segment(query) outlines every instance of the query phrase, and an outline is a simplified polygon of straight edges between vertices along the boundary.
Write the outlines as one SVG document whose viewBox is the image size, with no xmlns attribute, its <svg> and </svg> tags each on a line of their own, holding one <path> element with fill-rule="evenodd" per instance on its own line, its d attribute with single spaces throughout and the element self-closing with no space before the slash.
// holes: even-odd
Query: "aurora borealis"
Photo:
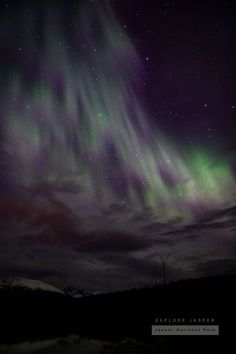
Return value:
<svg viewBox="0 0 236 354">
<path fill-rule="evenodd" d="M 178 263 L 188 264 L 187 276 L 196 275 L 194 261 L 201 269 L 202 263 L 216 264 L 233 260 L 235 249 L 235 148 L 225 149 L 226 143 L 233 145 L 231 137 L 233 126 L 229 128 L 229 134 L 222 129 L 222 136 L 214 137 L 213 123 L 223 119 L 214 116 L 212 111 L 206 112 L 208 105 L 206 98 L 199 103 L 204 111 L 199 119 L 207 134 L 207 139 L 192 128 L 194 121 L 189 125 L 190 117 L 197 113 L 184 113 L 187 105 L 183 105 L 183 118 L 179 118 L 182 133 L 175 129 L 176 123 L 168 130 L 163 122 L 168 121 L 155 107 L 151 91 L 155 92 L 155 87 L 145 83 L 154 74 L 156 87 L 161 91 L 162 85 L 153 69 L 154 65 L 158 67 L 158 55 L 141 54 L 146 45 L 140 47 L 138 37 L 129 33 L 129 27 L 136 31 L 137 23 L 123 24 L 122 13 L 127 13 L 125 4 L 117 6 L 117 2 L 89 1 L 26 4 L 21 11 L 14 2 L 6 4 L 1 41 L 2 58 L 7 62 L 6 69 L 1 69 L 3 86 L 1 90 L 1 176 L 1 195 L 0 214 L 2 227 L 1 244 L 3 251 L 1 270 L 3 275 L 11 272 L 29 274 L 50 280 L 57 284 L 72 282 L 79 286 L 97 290 L 128 286 L 130 276 L 134 279 L 132 286 L 148 274 L 148 268 L 151 264 L 154 250 L 160 249 L 164 252 L 171 252 Z M 98 271 L 102 280 L 93 287 L 93 278 Z M 154 4 L 155 11 L 162 13 L 162 3 Z M 158 36 L 158 26 L 152 25 L 152 31 Z M 178 64 L 174 62 L 172 70 L 178 71 Z M 137 1 L 136 6 L 145 6 L 143 1 Z M 203 81 L 198 88 L 208 87 Z M 221 271 L 216 267 L 210 273 Z M 161 101 L 156 103 L 160 107 L 164 105 Z M 115 283 L 110 283 L 111 273 Z M 10 259 L 15 259 L 15 265 L 11 264 Z M 235 109 L 232 101 L 230 111 Z M 22 30 L 16 34 L 19 25 Z M 171 115 L 177 115 L 170 108 Z"/>
</svg>

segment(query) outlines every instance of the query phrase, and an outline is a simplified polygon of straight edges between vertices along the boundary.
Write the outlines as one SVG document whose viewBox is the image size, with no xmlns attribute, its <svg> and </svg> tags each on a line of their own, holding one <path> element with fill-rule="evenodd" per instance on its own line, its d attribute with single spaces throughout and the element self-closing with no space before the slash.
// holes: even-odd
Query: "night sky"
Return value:
<svg viewBox="0 0 236 354">
<path fill-rule="evenodd" d="M 36 278 L 63 287 L 71 284 L 91 292 L 108 291 L 141 286 L 150 282 L 153 268 L 158 262 L 157 254 L 170 255 L 169 274 L 184 278 L 204 276 L 236 271 L 236 145 L 235 141 L 236 131 L 236 4 L 232 1 L 185 1 L 131 0 L 25 1 L 0 1 L 0 277 L 21 276 Z"/>
</svg>

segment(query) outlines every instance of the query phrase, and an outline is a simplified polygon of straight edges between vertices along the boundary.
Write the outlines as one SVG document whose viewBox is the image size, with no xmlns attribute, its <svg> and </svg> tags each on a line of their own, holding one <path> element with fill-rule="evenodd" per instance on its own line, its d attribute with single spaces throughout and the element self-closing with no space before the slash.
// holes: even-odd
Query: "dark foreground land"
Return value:
<svg viewBox="0 0 236 354">
<path fill-rule="evenodd" d="M 206 278 L 182 281 L 163 286 L 90 296 L 77 299 L 64 295 L 42 291 L 30 291 L 19 289 L 0 290 L 0 309 L 1 321 L 0 342 L 10 342 L 20 340 L 61 337 L 71 334 L 76 334 L 82 337 L 93 338 L 101 340 L 116 341 L 126 337 L 138 340 L 165 341 L 165 348 L 171 343 L 170 353 L 179 342 L 183 341 L 183 337 L 159 338 L 151 335 L 151 326 L 156 324 L 155 319 L 167 319 L 172 321 L 177 318 L 185 320 L 185 324 L 199 319 L 214 320 L 211 324 L 219 325 L 220 336 L 195 338 L 187 336 L 184 341 L 186 347 L 192 339 L 197 343 L 203 342 L 213 343 L 217 346 L 222 338 L 230 338 L 236 335 L 235 319 L 236 315 L 236 274 Z M 195 352 L 193 346 L 189 352 Z M 192 324 L 205 324 L 197 322 Z"/>
</svg>

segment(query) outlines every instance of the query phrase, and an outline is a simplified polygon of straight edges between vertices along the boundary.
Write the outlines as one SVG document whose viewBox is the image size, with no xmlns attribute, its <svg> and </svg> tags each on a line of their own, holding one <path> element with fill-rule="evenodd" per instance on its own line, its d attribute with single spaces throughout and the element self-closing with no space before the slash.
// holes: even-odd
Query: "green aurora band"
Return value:
<svg viewBox="0 0 236 354">
<path fill-rule="evenodd" d="M 74 194 L 80 204 L 86 209 L 98 203 L 101 210 L 113 204 L 128 206 L 134 210 L 150 209 L 159 221 L 163 222 L 180 217 L 189 220 L 209 209 L 230 206 L 233 202 L 235 187 L 235 179 L 228 160 L 218 158 L 204 148 L 196 146 L 186 150 L 176 144 L 161 133 L 157 126 L 153 125 L 139 99 L 138 89 L 143 69 L 141 61 L 125 30 L 119 23 L 108 5 L 100 7 L 94 6 L 93 10 L 89 6 L 83 9 L 83 16 L 79 14 L 80 31 L 77 44 L 78 51 L 72 53 L 58 22 L 58 31 L 50 27 L 50 20 L 44 28 L 47 35 L 41 54 L 37 80 L 26 85 L 24 74 L 16 71 L 12 74 L 2 102 L 4 109 L 4 148 L 9 155 L 10 177 L 11 183 L 33 189 L 42 184 L 54 190 L 57 198 L 68 204 L 65 195 Z M 91 23 L 91 10 L 98 29 L 95 35 Z M 55 188 L 63 185 L 63 192 Z"/>
</svg>

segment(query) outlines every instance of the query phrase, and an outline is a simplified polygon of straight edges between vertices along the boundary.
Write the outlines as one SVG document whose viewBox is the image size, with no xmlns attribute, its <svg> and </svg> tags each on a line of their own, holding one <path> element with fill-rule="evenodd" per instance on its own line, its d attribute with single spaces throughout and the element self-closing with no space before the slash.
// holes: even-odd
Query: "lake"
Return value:
<svg viewBox="0 0 236 354">
<path fill-rule="evenodd" d="M 153 352 L 154 348 L 153 343 L 143 343 L 130 338 L 124 338 L 118 342 L 111 342 L 101 341 L 93 339 L 82 338 L 76 335 L 73 335 L 62 338 L 56 338 L 44 340 L 29 341 L 25 341 L 14 343 L 4 344 L 0 344 L 0 354 L 28 354 L 32 353 L 43 354 L 105 354 L 112 353 L 116 354 L 123 353 L 125 354 L 146 353 L 144 354 Z M 155 341 L 155 346 L 157 343 Z"/>
</svg>

